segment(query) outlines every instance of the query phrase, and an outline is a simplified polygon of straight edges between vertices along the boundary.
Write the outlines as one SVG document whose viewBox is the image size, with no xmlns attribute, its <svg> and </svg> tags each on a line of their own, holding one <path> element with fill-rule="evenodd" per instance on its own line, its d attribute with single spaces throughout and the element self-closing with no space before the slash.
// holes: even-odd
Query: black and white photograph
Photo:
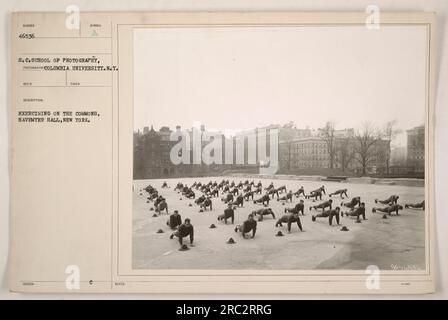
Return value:
<svg viewBox="0 0 448 320">
<path fill-rule="evenodd" d="M 207 2 L 184 0 L 175 5 L 149 0 L 133 8 L 128 2 L 100 7 L 86 0 L 57 6 L 9 8 L 5 15 L 8 83 L 5 91 L 8 161 L 3 206 L 2 250 L 0 299 L 82 299 L 85 292 L 89 299 L 169 299 L 171 304 L 155 303 L 163 314 L 204 318 L 241 315 L 274 316 L 292 309 L 276 300 L 355 300 L 441 299 L 447 297 L 447 217 L 444 213 L 444 190 L 446 182 L 447 94 L 446 26 L 443 22 L 448 6 L 437 0 L 424 4 L 411 0 L 398 4 L 390 0 L 373 4 L 332 0 L 261 3 L 246 5 L 243 0 Z"/>
<path fill-rule="evenodd" d="M 228 270 L 364 270 L 371 267 L 391 271 L 425 271 L 427 267 L 427 212 L 425 208 L 425 175 L 427 148 L 427 116 L 428 34 L 425 25 L 382 25 L 377 28 L 360 25 L 298 25 L 294 26 L 256 26 L 161 28 L 136 28 L 133 32 L 133 103 L 132 268 L 139 270 L 169 269 Z"/>
</svg>

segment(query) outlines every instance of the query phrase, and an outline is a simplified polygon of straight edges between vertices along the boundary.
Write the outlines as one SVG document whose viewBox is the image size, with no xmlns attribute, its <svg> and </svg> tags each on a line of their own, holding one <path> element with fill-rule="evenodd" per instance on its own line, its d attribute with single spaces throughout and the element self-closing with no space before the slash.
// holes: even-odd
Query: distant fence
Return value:
<svg viewBox="0 0 448 320">
<path fill-rule="evenodd" d="M 280 176 L 299 177 L 305 177 L 327 181 L 333 181 L 342 182 L 352 178 L 366 178 L 390 180 L 393 179 L 424 179 L 424 173 L 416 173 L 402 172 L 399 174 L 370 174 L 362 175 L 362 174 L 350 171 L 343 171 L 339 169 L 316 168 L 316 169 L 311 168 L 304 170 L 278 170 L 280 171 L 276 174 Z M 259 167 L 255 165 L 225 166 L 201 166 L 199 165 L 188 171 L 176 171 L 169 175 L 162 174 L 163 170 L 160 170 L 161 174 L 149 176 L 144 174 L 142 175 L 134 176 L 134 179 L 150 179 L 171 178 L 194 177 L 221 176 L 244 175 L 253 175 L 255 176 L 259 174 Z"/>
<path fill-rule="evenodd" d="M 329 179 L 342 180 L 338 177 L 350 178 L 348 177 L 360 177 L 365 176 L 374 178 L 395 179 L 405 178 L 416 179 L 424 179 L 424 172 L 415 172 L 403 171 L 399 172 L 395 171 L 390 174 L 380 173 L 368 173 L 364 175 L 358 172 L 348 171 L 343 171 L 339 169 L 319 168 L 308 168 L 310 169 L 290 170 L 279 170 L 278 174 L 286 175 L 307 176 L 323 176 Z"/>
</svg>

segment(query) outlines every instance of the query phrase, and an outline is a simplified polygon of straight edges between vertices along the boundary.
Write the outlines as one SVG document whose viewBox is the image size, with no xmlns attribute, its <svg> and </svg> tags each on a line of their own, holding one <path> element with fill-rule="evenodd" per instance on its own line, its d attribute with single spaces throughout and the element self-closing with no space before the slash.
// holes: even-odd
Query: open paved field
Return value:
<svg viewBox="0 0 448 320">
<path fill-rule="evenodd" d="M 423 210 L 403 209 L 398 217 L 394 215 L 386 219 L 382 219 L 382 214 L 371 212 L 375 198 L 383 199 L 393 194 L 400 195 L 399 204 L 419 202 L 424 199 L 424 187 L 412 187 L 313 181 L 273 180 L 275 187 L 283 185 L 295 192 L 302 185 L 307 193 L 325 184 L 327 194 L 341 188 L 347 188 L 349 197 L 359 196 L 366 205 L 367 220 L 356 224 L 354 218 L 342 217 L 340 225 L 329 226 L 328 219 L 321 218 L 312 223 L 309 206 L 321 201 L 305 200 L 305 216 L 301 216 L 304 232 L 300 232 L 295 224 L 292 228 L 292 233 L 288 234 L 286 226 L 275 228 L 275 219 L 268 217 L 258 224 L 257 234 L 254 239 L 243 239 L 241 235 L 234 232 L 234 226 L 244 221 L 252 210 L 262 208 L 262 205 L 245 202 L 244 207 L 235 210 L 235 225 L 227 224 L 216 220 L 226 207 L 220 198 L 213 198 L 213 210 L 200 213 L 197 204 L 174 191 L 177 181 L 190 185 L 195 181 L 206 183 L 211 180 L 220 182 L 223 178 L 238 183 L 243 178 L 235 177 L 211 177 L 207 178 L 183 178 L 167 180 L 170 189 L 160 189 L 164 180 L 135 180 L 133 196 L 133 268 L 138 269 L 331 269 L 364 269 L 369 265 L 376 265 L 385 270 L 391 269 L 393 265 L 404 268 L 425 269 L 425 214 Z M 184 220 L 189 216 L 195 229 L 195 246 L 187 251 L 180 251 L 177 239 L 169 240 L 171 231 L 166 224 L 169 215 L 163 214 L 153 218 L 154 211 L 150 211 L 151 203 L 146 203 L 147 193 L 139 191 L 149 184 L 156 188 L 167 200 L 170 214 L 177 209 Z M 284 205 L 274 199 L 270 204 L 277 218 L 283 216 L 285 206 L 292 207 L 302 198 L 293 197 L 293 203 Z M 237 243 L 231 245 L 225 242 L 232 236 Z M 339 205 L 341 201 L 339 196 L 333 196 L 335 205 Z M 272 180 L 253 179 L 262 181 L 265 188 Z M 339 231 L 343 225 L 348 227 L 348 232 Z M 285 236 L 275 237 L 279 229 Z M 216 225 L 215 229 L 208 228 L 212 223 Z M 164 233 L 155 233 L 159 229 L 164 229 Z M 326 195 L 323 200 L 331 199 Z M 187 238 L 183 243 L 189 243 Z"/>
</svg>

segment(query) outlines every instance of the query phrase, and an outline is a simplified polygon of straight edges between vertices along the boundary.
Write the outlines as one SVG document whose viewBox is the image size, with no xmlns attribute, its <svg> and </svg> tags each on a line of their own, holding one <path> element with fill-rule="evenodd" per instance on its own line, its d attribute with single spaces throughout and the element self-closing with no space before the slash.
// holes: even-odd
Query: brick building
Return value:
<svg viewBox="0 0 448 320">
<path fill-rule="evenodd" d="M 157 132 L 151 125 L 151 130 L 147 127 L 143 128 L 143 133 L 139 131 L 134 133 L 134 152 L 133 165 L 134 177 L 136 179 L 149 178 L 155 178 L 165 176 L 174 176 L 178 170 L 177 166 L 173 165 L 170 160 L 170 152 L 171 148 L 176 142 L 170 141 L 171 130 L 167 127 L 163 127 Z"/>
<path fill-rule="evenodd" d="M 425 168 L 425 126 L 420 126 L 407 130 L 407 167 L 415 173 L 423 173 Z"/>
<path fill-rule="evenodd" d="M 280 142 L 280 167 L 282 172 L 287 172 L 294 173 L 294 171 L 317 173 L 320 169 L 324 175 L 325 169 L 330 169 L 330 155 L 328 151 L 327 143 L 316 134 L 312 136 Z M 359 173 L 363 171 L 356 151 L 356 147 L 358 142 L 354 136 L 354 129 L 336 130 L 334 136 L 334 149 L 333 170 L 348 171 Z M 390 145 L 388 140 L 378 140 L 369 151 L 369 160 L 367 173 L 380 174 L 385 172 L 387 155 L 390 151 Z"/>
</svg>

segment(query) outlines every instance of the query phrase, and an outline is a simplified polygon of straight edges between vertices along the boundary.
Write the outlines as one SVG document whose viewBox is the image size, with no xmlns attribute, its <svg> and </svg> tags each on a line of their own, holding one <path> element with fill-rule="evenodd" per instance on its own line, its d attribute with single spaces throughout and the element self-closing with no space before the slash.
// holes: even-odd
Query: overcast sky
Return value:
<svg viewBox="0 0 448 320">
<path fill-rule="evenodd" d="M 399 127 L 405 130 L 424 123 L 425 91 L 425 69 L 426 31 L 424 27 L 411 26 L 401 27 L 383 27 L 379 30 L 368 30 L 363 27 L 263 27 L 134 29 L 134 128 L 139 129 L 153 124 L 156 129 L 162 126 L 190 128 L 196 120 L 203 123 L 210 129 L 245 129 L 272 124 L 282 124 L 293 120 L 299 128 L 309 127 L 313 128 L 322 127 L 327 120 L 335 120 L 337 128 L 357 127 L 364 121 L 368 120 L 379 125 L 397 118 Z"/>
</svg>

